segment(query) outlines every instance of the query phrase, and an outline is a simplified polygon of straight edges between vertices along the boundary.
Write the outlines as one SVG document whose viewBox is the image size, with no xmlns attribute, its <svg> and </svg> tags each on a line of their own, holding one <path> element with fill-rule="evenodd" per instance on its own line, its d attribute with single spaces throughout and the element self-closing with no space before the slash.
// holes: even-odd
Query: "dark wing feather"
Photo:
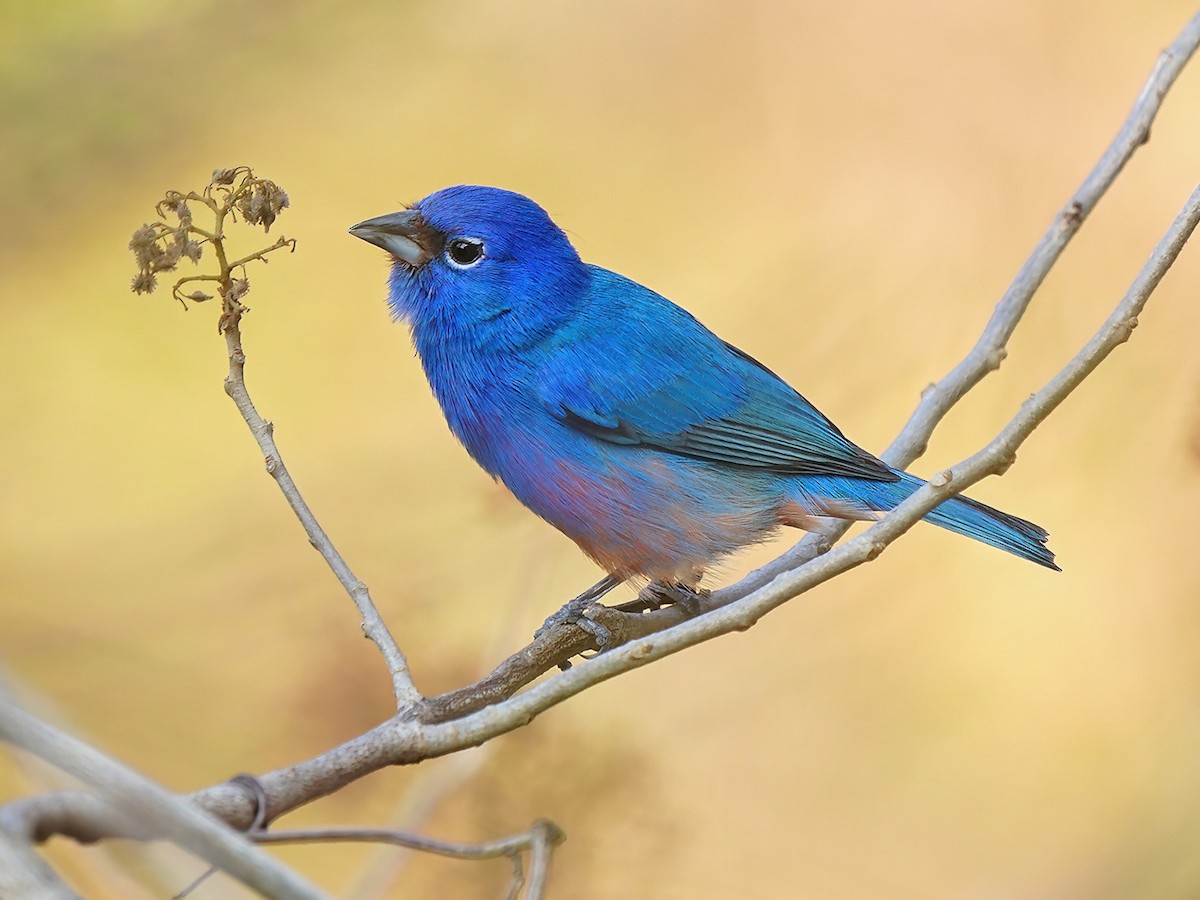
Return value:
<svg viewBox="0 0 1200 900">
<path fill-rule="evenodd" d="M 545 398 L 562 421 L 576 430 L 612 444 L 644 446 L 721 465 L 793 475 L 838 475 L 893 482 L 899 477 L 883 463 L 845 438 L 841 431 L 796 391 L 747 354 L 721 342 L 716 358 L 690 363 L 678 359 L 667 365 L 661 360 L 650 370 L 659 377 L 650 377 L 643 367 L 634 366 L 616 374 L 610 386 L 600 379 L 604 368 L 562 385 Z"/>
</svg>

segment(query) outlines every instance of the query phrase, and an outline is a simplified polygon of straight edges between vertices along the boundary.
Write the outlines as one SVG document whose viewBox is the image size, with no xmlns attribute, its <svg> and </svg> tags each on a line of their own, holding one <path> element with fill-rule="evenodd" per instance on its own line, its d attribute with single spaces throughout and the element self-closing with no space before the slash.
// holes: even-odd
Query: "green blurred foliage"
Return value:
<svg viewBox="0 0 1200 900">
<path fill-rule="evenodd" d="M 180 791 L 309 757 L 388 715 L 387 680 L 351 609 L 284 506 L 221 386 L 225 362 L 212 311 L 129 294 L 128 236 L 166 188 L 200 187 L 213 167 L 246 163 L 286 187 L 294 203 L 277 226 L 300 250 L 256 272 L 245 326 L 249 383 L 299 483 L 407 648 L 422 689 L 440 691 L 474 678 L 596 573 L 568 541 L 523 511 L 452 443 L 400 328 L 383 307 L 385 261 L 344 229 L 451 182 L 495 183 L 533 195 L 571 234 L 584 256 L 650 284 L 783 374 L 869 449 L 885 446 L 917 399 L 971 344 L 1010 276 L 1116 129 L 1155 58 L 1191 12 L 1183 2 L 861 2 L 413 4 L 382 2 L 5 3 L 0 8 L 0 306 L 5 336 L 0 372 L 0 660 L 36 708 Z M 934 529 L 917 529 L 877 561 L 791 604 L 746 635 L 722 640 L 594 689 L 495 745 L 419 822 L 428 833 L 465 840 L 495 836 L 548 814 L 570 835 L 555 861 L 554 897 L 1193 897 L 1200 889 L 1199 616 L 1194 514 L 1200 496 L 1197 253 L 1190 247 L 1155 297 L 1132 340 L 1033 437 L 1008 475 L 977 486 L 974 495 L 1048 526 L 1065 572 L 1059 577 Z M 1200 74 L 1187 70 L 1144 148 L 1045 285 L 1001 369 L 950 417 L 915 470 L 926 473 L 975 449 L 1067 358 L 1115 302 L 1196 181 Z M 50 855 L 89 897 L 159 896 L 180 888 L 201 866 L 164 850 L 74 848 L 58 841 Z M 295 815 L 296 823 L 393 822 L 449 760 L 374 776 Z M 497 897 L 508 868 L 412 858 L 394 880 L 394 896 Z M 343 846 L 279 851 L 336 894 L 349 897 L 376 853 Z M 0 798 L 57 783 L 28 762 L 0 756 Z M 761 561 L 779 545 L 738 558 L 723 578 Z M 241 896 L 218 878 L 196 896 Z"/>
</svg>

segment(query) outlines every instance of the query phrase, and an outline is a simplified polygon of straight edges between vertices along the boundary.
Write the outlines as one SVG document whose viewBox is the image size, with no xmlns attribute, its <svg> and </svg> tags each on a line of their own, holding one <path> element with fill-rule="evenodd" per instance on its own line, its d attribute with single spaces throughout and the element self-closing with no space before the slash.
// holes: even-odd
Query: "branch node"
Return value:
<svg viewBox="0 0 1200 900">
<path fill-rule="evenodd" d="M 647 642 L 633 648 L 630 653 L 630 658 L 637 660 L 645 659 L 653 652 L 654 646 L 651 642 Z"/>
<path fill-rule="evenodd" d="M 1129 317 L 1118 324 L 1115 330 L 1114 339 L 1119 343 L 1123 343 L 1129 340 L 1133 332 L 1139 324 L 1139 320 L 1136 315 Z"/>
<path fill-rule="evenodd" d="M 532 830 L 540 834 L 543 840 L 552 845 L 557 845 L 563 843 L 566 839 L 567 835 L 556 823 L 548 819 L 543 818 L 535 821 Z"/>
</svg>

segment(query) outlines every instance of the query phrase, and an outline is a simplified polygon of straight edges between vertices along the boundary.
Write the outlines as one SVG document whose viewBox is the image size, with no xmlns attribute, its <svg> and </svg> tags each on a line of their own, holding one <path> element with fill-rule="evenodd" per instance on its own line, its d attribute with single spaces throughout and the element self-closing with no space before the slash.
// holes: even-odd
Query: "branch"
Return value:
<svg viewBox="0 0 1200 900">
<path fill-rule="evenodd" d="M 392 829 L 336 828 L 250 832 L 247 836 L 259 843 L 309 843 L 362 842 L 385 843 L 418 851 L 464 860 L 481 860 L 506 857 L 513 863 L 514 871 L 509 897 L 516 898 L 525 880 L 520 854 L 529 851 L 531 863 L 526 900 L 538 900 L 543 896 L 548 873 L 549 858 L 555 846 L 565 839 L 563 832 L 549 820 L 538 820 L 529 830 L 504 838 L 476 844 L 443 841 L 414 835 Z"/>
<path fill-rule="evenodd" d="M 354 602 L 361 617 L 363 631 L 380 649 L 391 675 L 398 708 L 410 707 L 421 698 L 412 680 L 405 655 L 391 634 L 371 599 L 366 584 L 357 578 L 334 545 L 300 493 L 284 463 L 273 436 L 274 425 L 259 414 L 250 397 L 244 381 L 245 354 L 242 348 L 239 320 L 235 318 L 226 322 L 224 330 L 229 362 L 229 371 L 225 381 L 225 390 L 237 407 L 261 450 L 267 471 L 275 480 L 306 532 L 310 543 L 321 555 Z"/>
<path fill-rule="evenodd" d="M 163 837 L 196 854 L 254 889 L 271 897 L 319 900 L 323 895 L 299 876 L 220 822 L 143 776 L 88 745 L 56 729 L 0 697 L 0 738 L 15 744 L 100 790 L 105 802 L 105 814 L 120 824 L 121 831 L 145 838 Z M 0 809 L 0 836 L 10 852 L 19 852 L 22 839 L 28 846 L 40 837 L 40 826 L 19 815 L 20 807 L 13 805 Z"/>
<path fill-rule="evenodd" d="M 0 826 L 0 897 L 20 898 L 29 897 L 45 898 L 45 900 L 74 900 L 78 897 L 35 852 L 31 841 Z"/>
<path fill-rule="evenodd" d="M 985 377 L 999 368 L 1007 354 L 1007 343 L 1028 307 L 1036 291 L 1082 225 L 1137 150 L 1148 142 L 1152 125 L 1170 88 L 1200 45 L 1200 12 L 1192 17 L 1175 40 L 1161 54 L 1117 134 L 1078 189 L 1061 208 L 997 304 L 977 343 L 945 377 L 924 389 L 919 404 L 895 440 L 879 457 L 894 468 L 905 469 L 925 452 L 931 434 L 951 408 Z M 823 553 L 851 528 L 849 523 L 837 523 L 822 533 L 810 533 L 789 551 L 753 573 L 742 584 L 759 587 L 777 575 Z"/>
<path fill-rule="evenodd" d="M 458 753 L 446 758 L 443 764 L 424 767 L 400 797 L 386 827 L 411 833 L 419 831 L 428 821 L 442 799 L 468 782 L 482 767 L 496 744 L 487 744 L 470 752 Z M 354 884 L 345 889 L 345 896 L 357 900 L 373 900 L 390 895 L 412 854 L 394 851 L 384 846 L 379 848 L 363 866 Z M 509 616 L 481 652 L 480 667 L 482 673 L 486 673 L 488 665 L 504 650 L 525 634 L 521 617 Z M 535 585 L 527 583 L 525 587 L 527 596 Z M 517 885 L 513 894 L 520 892 Z"/>
<path fill-rule="evenodd" d="M 273 424 L 261 417 L 249 395 L 244 376 L 245 360 L 239 321 L 250 310 L 241 302 L 250 289 L 244 268 L 253 261 L 268 262 L 269 254 L 284 249 L 295 250 L 295 240 L 281 237 L 270 245 L 229 262 L 226 249 L 225 221 L 240 214 L 247 224 L 262 225 L 268 231 L 279 213 L 290 204 L 285 192 L 272 182 L 255 177 L 249 166 L 216 170 L 203 193 L 170 191 L 155 207 L 161 217 L 174 216 L 179 222 L 175 228 L 161 221 L 144 226 L 135 233 L 130 243 L 140 270 L 133 282 L 133 291 L 143 293 L 155 290 L 157 273 L 173 271 L 183 257 L 199 262 L 203 243 L 212 245 L 219 271 L 181 277 L 172 286 L 172 295 L 187 309 L 187 302 L 203 302 L 213 298 L 199 290 L 185 296 L 180 290 L 187 284 L 201 281 L 216 282 L 222 308 L 218 326 L 225 338 L 229 367 L 224 385 L 257 442 L 267 468 L 307 533 L 311 545 L 319 551 L 358 609 L 364 633 L 378 645 L 390 673 L 398 708 L 409 707 L 421 698 L 411 678 L 406 659 L 372 602 L 366 585 L 357 578 L 315 517 L 284 464 L 273 436 Z M 193 220 L 192 202 L 203 204 L 213 215 L 214 225 L 210 231 L 196 226 Z"/>
</svg>

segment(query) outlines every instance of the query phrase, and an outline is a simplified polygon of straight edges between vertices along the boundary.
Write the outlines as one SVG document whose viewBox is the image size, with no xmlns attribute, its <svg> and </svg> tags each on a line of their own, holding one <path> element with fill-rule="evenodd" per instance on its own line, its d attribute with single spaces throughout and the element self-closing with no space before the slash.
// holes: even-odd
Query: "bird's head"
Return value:
<svg viewBox="0 0 1200 900">
<path fill-rule="evenodd" d="M 350 233 L 387 251 L 393 259 L 389 303 L 397 317 L 406 318 L 417 332 L 432 322 L 451 323 L 454 327 L 475 332 L 478 339 L 498 338 L 514 347 L 552 327 L 569 313 L 587 278 L 587 270 L 564 233 L 536 203 L 520 194 L 492 187 L 456 186 L 439 190 L 408 208 L 355 224 Z"/>
</svg>

